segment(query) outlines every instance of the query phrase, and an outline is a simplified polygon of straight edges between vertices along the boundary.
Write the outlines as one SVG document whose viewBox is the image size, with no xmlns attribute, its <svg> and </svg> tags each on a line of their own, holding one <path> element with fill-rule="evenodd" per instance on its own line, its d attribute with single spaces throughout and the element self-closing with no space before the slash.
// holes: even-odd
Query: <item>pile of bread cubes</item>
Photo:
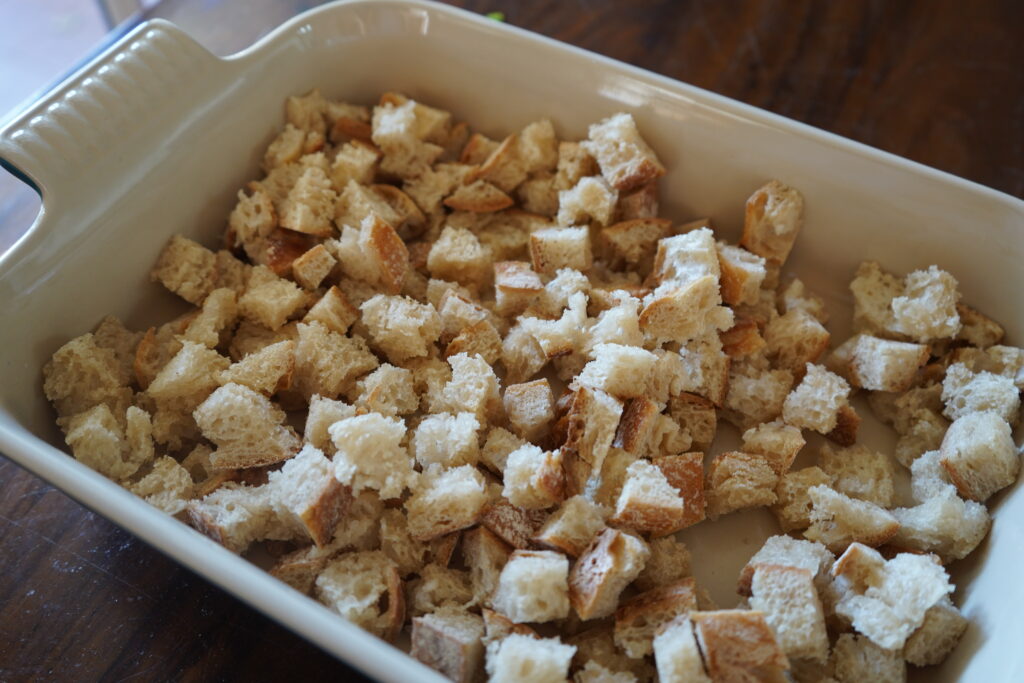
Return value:
<svg viewBox="0 0 1024 683">
<path fill-rule="evenodd" d="M 908 667 L 938 664 L 955 646 L 968 623 L 954 604 L 946 564 L 970 554 L 990 529 L 986 500 L 1018 478 L 1019 454 L 1012 435 L 1024 386 L 1024 350 L 1003 345 L 1001 325 L 961 302 L 954 277 L 934 266 L 899 277 L 865 262 L 852 279 L 855 335 L 839 344 L 830 337 L 824 303 L 799 280 L 779 275 L 803 223 L 800 192 L 773 180 L 749 196 L 740 244 L 718 240 L 708 218 L 680 225 L 659 216 L 657 180 L 666 171 L 627 112 L 601 120 L 578 142 L 559 140 L 550 120 L 538 121 L 499 141 L 471 131 L 449 113 L 388 92 L 372 107 L 330 101 L 315 91 L 286 101 L 287 125 L 266 150 L 262 176 L 240 192 L 219 251 L 175 235 L 159 255 L 152 278 L 193 306 L 188 313 L 159 327 L 133 332 L 111 317 L 59 349 L 44 369 L 44 386 L 74 457 L 236 553 L 269 552 L 272 574 L 382 639 L 411 638 L 411 655 L 455 681 L 751 681 L 902 681 Z M 755 506 L 770 509 L 781 527 L 748 562 L 738 579 L 738 604 L 722 610 L 690 574 L 690 550 L 673 535 L 681 529 Z M 899 436 L 895 453 L 881 453 L 858 443 L 857 392 Z M 728 452 L 711 450 L 721 420 L 738 429 L 743 445 Z M 792 470 L 797 455 L 814 465 Z"/>
</svg>

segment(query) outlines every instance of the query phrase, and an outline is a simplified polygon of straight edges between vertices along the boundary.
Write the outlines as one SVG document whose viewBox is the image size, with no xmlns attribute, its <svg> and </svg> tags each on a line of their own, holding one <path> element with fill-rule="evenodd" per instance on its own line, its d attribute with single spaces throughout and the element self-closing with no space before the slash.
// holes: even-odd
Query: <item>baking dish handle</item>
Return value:
<svg viewBox="0 0 1024 683">
<path fill-rule="evenodd" d="M 157 19 L 142 24 L 45 95 L 0 130 L 0 164 L 40 192 L 45 208 L 52 200 L 90 183 L 90 167 L 103 158 L 130 158 L 129 149 L 148 121 L 175 104 L 197 75 L 220 60 L 171 23 Z"/>
</svg>

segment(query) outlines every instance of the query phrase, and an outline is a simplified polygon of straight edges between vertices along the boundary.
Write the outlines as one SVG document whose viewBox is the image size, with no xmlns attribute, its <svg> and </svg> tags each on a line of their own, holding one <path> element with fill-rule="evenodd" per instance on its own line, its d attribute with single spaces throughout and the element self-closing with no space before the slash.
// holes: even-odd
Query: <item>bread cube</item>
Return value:
<svg viewBox="0 0 1024 683">
<path fill-rule="evenodd" d="M 782 263 L 787 259 L 802 226 L 803 220 L 804 201 L 802 195 L 796 190 L 776 180 L 772 180 L 761 187 L 747 199 L 744 220 L 743 233 L 740 245 L 753 253 L 761 256 L 770 261 Z"/>
<path fill-rule="evenodd" d="M 926 270 L 913 271 L 904 278 L 902 293 L 891 300 L 892 320 L 891 331 L 902 334 L 922 343 L 940 339 L 953 338 L 959 331 L 961 326 L 956 306 L 959 299 L 958 283 L 951 275 L 933 265 Z"/>
<path fill-rule="evenodd" d="M 828 658 L 829 644 L 823 609 L 813 581 L 815 573 L 807 569 L 780 565 L 760 564 L 755 567 L 751 585 L 752 593 L 750 600 L 751 609 L 763 612 L 766 621 L 773 631 L 779 646 L 788 657 L 812 659 L 824 662 Z"/>
<path fill-rule="evenodd" d="M 453 681 L 457 683 L 473 683 L 482 673 L 484 662 L 484 650 L 481 641 L 484 631 L 483 619 L 477 615 L 453 608 L 443 608 L 434 613 L 413 618 L 410 655 Z"/>
<path fill-rule="evenodd" d="M 810 513 L 813 506 L 808 491 L 812 486 L 823 485 L 832 486 L 833 478 L 816 465 L 799 470 L 789 471 L 781 476 L 775 490 L 778 502 L 770 507 L 784 532 L 807 529 L 811 523 Z"/>
<path fill-rule="evenodd" d="M 667 585 L 676 583 L 680 580 L 690 576 L 691 555 L 685 544 L 677 540 L 672 535 L 651 540 L 648 546 L 650 553 L 642 571 L 635 581 L 635 586 L 642 591 L 648 591 Z"/>
<path fill-rule="evenodd" d="M 803 372 L 806 364 L 816 362 L 828 347 L 830 335 L 821 323 L 809 313 L 801 309 L 794 309 L 768 323 L 764 332 L 767 355 L 774 360 L 779 367 L 790 370 L 798 375 Z"/>
<path fill-rule="evenodd" d="M 657 359 L 655 355 L 641 348 L 616 344 L 601 344 L 594 348 L 594 359 L 585 366 L 576 381 L 582 386 L 601 390 L 620 398 L 632 398 L 642 396 L 648 383 L 651 372 Z"/>
<path fill-rule="evenodd" d="M 899 523 L 891 513 L 870 502 L 850 498 L 822 484 L 807 489 L 812 505 L 810 516 L 811 526 L 803 533 L 807 539 L 823 543 L 834 552 L 841 552 L 851 543 L 858 542 L 870 546 L 881 545 L 893 537 L 899 529 Z"/>
<path fill-rule="evenodd" d="M 471 287 L 482 285 L 491 269 L 490 258 L 473 233 L 465 229 L 446 226 L 428 254 L 427 265 L 431 275 L 436 278 L 458 282 Z"/>
<path fill-rule="evenodd" d="M 645 460 L 638 460 L 628 466 L 624 483 L 615 505 L 615 510 L 609 522 L 615 525 L 660 536 L 676 531 L 682 527 L 687 514 L 687 506 L 679 491 L 671 485 L 662 470 Z"/>
<path fill-rule="evenodd" d="M 755 365 L 738 363 L 732 365 L 728 370 L 727 392 L 724 396 L 722 417 L 744 431 L 760 424 L 773 421 L 782 414 L 784 406 L 793 384 L 793 374 L 787 370 L 775 370 L 761 371 Z"/>
<path fill-rule="evenodd" d="M 336 450 L 333 462 L 337 479 L 358 494 L 365 489 L 375 489 L 383 499 L 398 498 L 405 489 L 413 487 L 416 475 L 412 467 L 412 461 L 402 443 L 406 428 L 400 419 L 386 417 L 377 413 L 369 413 L 342 419 L 329 426 L 328 431 Z"/>
<path fill-rule="evenodd" d="M 606 508 L 589 500 L 581 495 L 576 495 L 563 502 L 558 509 L 549 516 L 533 539 L 535 543 L 549 549 L 562 552 L 572 557 L 578 557 L 604 527 L 608 512 Z"/>
<path fill-rule="evenodd" d="M 777 501 L 775 490 L 779 478 L 765 457 L 759 455 L 735 451 L 719 454 L 712 460 L 708 471 L 707 484 L 708 515 L 713 519 L 740 509 L 771 505 Z"/>
<path fill-rule="evenodd" d="M 847 633 L 840 635 L 834 647 L 831 658 L 831 666 L 837 681 L 841 683 L 852 683 L 869 680 L 881 683 L 903 683 L 906 679 L 906 665 L 899 653 L 881 648 L 866 637 Z"/>
<path fill-rule="evenodd" d="M 665 168 L 658 160 L 655 154 L 641 136 L 632 115 L 625 113 L 619 113 L 588 127 L 588 139 L 579 145 L 597 160 L 602 174 L 611 186 L 620 191 L 628 191 L 638 187 L 665 174 Z"/>
<path fill-rule="evenodd" d="M 262 466 L 279 462 L 291 458 L 299 449 L 302 444 L 292 429 L 284 425 L 285 414 L 264 396 L 245 386 L 229 383 L 217 389 L 195 409 L 193 414 L 197 425 L 205 437 L 217 445 L 217 449 L 211 457 L 211 465 L 217 469 L 229 469 Z"/>
<path fill-rule="evenodd" d="M 914 380 L 917 370 L 925 364 L 929 357 L 928 346 L 921 344 L 915 344 L 882 339 L 868 335 L 860 335 L 853 349 L 850 362 L 850 381 L 855 386 L 871 390 L 894 392 L 903 392 L 910 388 Z"/>
<path fill-rule="evenodd" d="M 289 192 L 286 200 L 281 205 L 280 226 L 296 231 L 321 237 L 330 236 L 334 231 L 333 221 L 337 195 L 332 187 L 331 180 L 323 169 L 315 166 L 306 167 Z"/>
<path fill-rule="evenodd" d="M 806 443 L 799 429 L 785 424 L 777 420 L 772 422 L 762 424 L 747 430 L 742 435 L 744 452 L 763 456 L 775 472 L 781 476 L 787 472 L 799 452 Z"/>
<path fill-rule="evenodd" d="M 465 611 L 474 598 L 469 572 L 453 569 L 432 563 L 425 565 L 419 573 L 419 577 L 409 582 L 407 611 L 414 616 L 420 616 L 448 607 Z"/>
<path fill-rule="evenodd" d="M 956 646 L 968 626 L 968 621 L 947 597 L 932 606 L 925 614 L 924 622 L 907 640 L 902 651 L 902 657 L 915 666 L 929 666 L 941 663 Z"/>
<path fill-rule="evenodd" d="M 477 522 L 487 502 L 487 493 L 482 475 L 469 464 L 447 470 L 431 469 L 421 474 L 411 498 L 405 501 L 411 535 L 418 540 L 429 540 L 471 526 Z"/>
<path fill-rule="evenodd" d="M 617 607 L 620 594 L 641 572 L 649 554 L 646 544 L 640 539 L 614 529 L 605 529 L 587 547 L 574 565 L 569 576 L 569 601 L 581 620 L 596 619 L 611 615 Z"/>
<path fill-rule="evenodd" d="M 475 465 L 479 457 L 478 432 L 481 425 L 473 413 L 460 413 L 456 415 L 441 413 L 426 416 L 417 426 L 411 441 L 411 449 L 418 463 L 425 468 L 436 463 L 446 468 L 466 464 Z"/>
<path fill-rule="evenodd" d="M 216 280 L 216 258 L 214 253 L 192 240 L 176 234 L 170 238 L 162 250 L 151 272 L 151 279 L 162 284 L 168 289 L 194 305 L 200 305 L 208 293 L 214 289 Z"/>
<path fill-rule="evenodd" d="M 278 518 L 272 504 L 271 487 L 266 485 L 253 487 L 228 482 L 200 500 L 189 500 L 186 510 L 189 524 L 201 533 L 235 553 L 242 554 L 255 540 L 289 540 L 295 532 Z"/>
<path fill-rule="evenodd" d="M 492 595 L 497 588 L 501 571 L 511 555 L 512 549 L 503 541 L 486 527 L 481 526 L 463 532 L 461 546 L 464 562 L 469 570 L 474 594 L 474 602 L 478 605 L 490 605 Z"/>
<path fill-rule="evenodd" d="M 685 617 L 688 613 L 697 611 L 697 593 L 695 580 L 691 576 L 672 584 L 666 585 L 638 595 L 623 603 L 615 612 L 615 643 L 629 656 L 635 658 L 643 657 L 653 652 L 653 640 L 659 629 L 679 617 Z"/>
<path fill-rule="evenodd" d="M 396 566 L 385 554 L 379 551 L 345 553 L 330 561 L 314 582 L 317 599 L 344 618 L 379 637 L 390 640 L 397 636 L 404 621 L 404 604 L 401 583 Z"/>
<path fill-rule="evenodd" d="M 541 509 L 548 508 L 560 502 L 564 498 L 565 476 L 562 467 L 562 451 L 546 452 L 529 443 L 510 453 L 507 459 L 504 474 L 504 495 L 513 505 L 528 509 Z"/>
<path fill-rule="evenodd" d="M 1014 444 L 1009 424 L 995 413 L 987 412 L 978 412 L 968 414 L 955 420 L 944 436 L 940 450 L 940 463 L 963 498 L 982 502 L 987 500 L 992 494 L 1016 481 L 1020 468 L 1020 456 Z"/>
<path fill-rule="evenodd" d="M 573 188 L 559 192 L 559 203 L 557 220 L 560 225 L 571 226 L 593 222 L 603 226 L 609 225 L 613 217 L 618 199 L 618 193 L 602 177 L 582 177 Z"/>
<path fill-rule="evenodd" d="M 688 618 L 677 618 L 671 622 L 654 638 L 653 647 L 659 680 L 663 683 L 710 683 L 710 679 L 705 671 L 700 651 L 693 630 L 692 624 Z"/>
<path fill-rule="evenodd" d="M 379 294 L 374 296 L 361 305 L 362 319 L 366 325 L 374 343 L 382 349 L 392 363 L 401 364 L 409 359 L 428 356 L 435 341 L 439 338 L 441 330 L 441 322 L 436 310 L 430 304 L 421 304 L 407 297 L 390 296 Z"/>
<path fill-rule="evenodd" d="M 851 447 L 836 450 L 826 444 L 821 449 L 819 459 L 820 468 L 832 479 L 832 489 L 851 497 L 871 502 L 883 508 L 892 508 L 895 499 L 894 468 L 890 457 L 859 444 Z"/>
<path fill-rule="evenodd" d="M 46 397 L 54 406 L 58 415 L 62 417 L 74 415 L 90 409 L 99 404 L 105 404 L 115 412 L 121 413 L 130 403 L 132 392 L 127 386 L 129 379 L 122 371 L 115 350 L 98 345 L 95 335 L 87 333 L 66 343 L 57 350 L 43 368 L 43 390 Z"/>
<path fill-rule="evenodd" d="M 504 392 L 503 401 L 506 414 L 512 426 L 520 437 L 531 442 L 536 442 L 548 432 L 554 419 L 554 402 L 550 386 L 546 378 L 527 383 L 509 385 Z"/>
<path fill-rule="evenodd" d="M 692 393 L 683 392 L 669 399 L 667 411 L 685 433 L 689 435 L 692 441 L 692 447 L 697 450 L 706 451 L 710 446 L 715 437 L 717 430 L 717 415 L 714 405 L 710 400 Z M 655 374 L 659 371 L 656 367 Z"/>
<path fill-rule="evenodd" d="M 575 647 L 563 644 L 558 638 L 541 639 L 519 634 L 513 634 L 501 640 L 493 652 L 489 650 L 486 665 L 490 683 L 517 683 L 524 680 L 529 680 L 538 683 L 563 683 L 568 679 L 570 663 L 575 652 Z"/>
<path fill-rule="evenodd" d="M 518 315 L 524 311 L 544 288 L 541 278 L 532 269 L 531 264 L 519 261 L 501 261 L 493 263 L 496 303 L 496 312 L 505 316 Z"/>
<path fill-rule="evenodd" d="M 1019 418 L 1020 400 L 1018 389 L 1010 378 L 983 371 L 976 373 L 968 369 L 965 364 L 955 363 L 947 369 L 942 385 L 942 399 L 945 405 L 943 414 L 952 421 L 974 412 L 988 411 L 996 414 L 1011 425 L 1015 425 Z"/>
<path fill-rule="evenodd" d="M 569 268 L 579 271 L 589 271 L 593 261 L 589 233 L 586 227 L 561 227 L 540 229 L 530 234 L 530 252 L 533 268 L 538 274 L 553 276 L 559 268 Z"/>
<path fill-rule="evenodd" d="M 744 304 L 751 305 L 758 303 L 760 289 L 766 275 L 765 259 L 740 247 L 718 242 L 717 252 L 721 271 L 721 289 L 723 302 L 731 306 Z"/>
<path fill-rule="evenodd" d="M 295 457 L 285 462 L 283 467 L 269 475 L 273 506 L 278 516 L 300 534 L 309 536 L 318 547 L 326 546 L 332 539 L 334 530 L 347 512 L 352 500 L 351 492 L 336 479 L 331 463 L 321 451 L 307 444 Z"/>
<path fill-rule="evenodd" d="M 442 393 L 442 401 L 449 411 L 456 413 L 466 412 L 474 414 L 480 423 L 484 424 L 491 418 L 499 417 L 503 409 L 500 394 L 500 383 L 493 370 L 482 357 L 458 354 L 447 359 L 452 369 L 452 378 L 444 386 Z"/>
<path fill-rule="evenodd" d="M 294 351 L 295 365 L 293 381 L 295 387 L 307 400 L 315 395 L 333 398 L 353 387 L 356 380 L 378 366 L 378 361 L 360 337 L 345 336 L 329 330 L 319 322 L 297 324 L 298 338 Z"/>
<path fill-rule="evenodd" d="M 636 218 L 620 222 L 603 229 L 600 234 L 603 241 L 611 251 L 616 260 L 632 266 L 647 262 L 654 256 L 659 240 L 669 235 L 671 227 L 671 220 L 651 217 L 649 218 Z"/>
<path fill-rule="evenodd" d="M 534 551 L 516 550 L 511 556 L 501 573 L 498 586 L 493 598 L 494 608 L 516 623 L 529 622 L 544 622 L 565 618 L 569 613 L 568 575 L 569 563 L 565 556 L 551 551 Z"/>
<path fill-rule="evenodd" d="M 899 530 L 890 541 L 892 545 L 910 550 L 936 554 L 945 562 L 961 559 L 973 551 L 985 537 L 991 525 L 991 519 L 984 505 L 970 500 L 966 501 L 958 497 L 953 487 L 946 485 L 943 489 L 923 500 L 916 507 L 896 508 L 890 511 L 900 524 Z"/>
<path fill-rule="evenodd" d="M 355 415 L 355 408 L 343 401 L 329 399 L 316 395 L 311 398 L 304 430 L 304 440 L 319 449 L 329 456 L 333 456 L 336 450 L 328 429 L 335 423 L 341 420 Z"/>
<path fill-rule="evenodd" d="M 810 429 L 826 435 L 837 427 L 840 410 L 847 405 L 850 388 L 846 381 L 821 366 L 807 363 L 804 379 L 786 398 L 783 407 L 783 418 L 785 422 L 796 427 Z"/>
</svg>

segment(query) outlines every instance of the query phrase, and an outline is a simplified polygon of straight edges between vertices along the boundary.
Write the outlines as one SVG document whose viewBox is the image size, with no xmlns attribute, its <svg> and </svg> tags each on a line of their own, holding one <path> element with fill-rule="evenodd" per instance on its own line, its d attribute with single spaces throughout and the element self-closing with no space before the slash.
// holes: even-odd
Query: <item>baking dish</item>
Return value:
<svg viewBox="0 0 1024 683">
<path fill-rule="evenodd" d="M 158 21 L 141 26 L 0 132 L 0 157 L 40 189 L 44 208 L 31 230 L 0 261 L 0 298 L 3 308 L 4 387 L 0 390 L 0 450 L 90 507 L 341 658 L 383 680 L 426 679 L 434 674 L 68 458 L 40 388 L 40 367 L 58 346 L 113 312 L 135 329 L 168 318 L 180 305 L 148 279 L 148 270 L 165 239 L 176 231 L 213 245 L 240 185 L 255 175 L 262 150 L 282 121 L 282 98 L 319 86 L 328 96 L 371 102 L 383 90 L 396 90 L 448 109 L 495 137 L 542 116 L 552 117 L 562 138 L 582 137 L 587 124 L 615 111 L 630 110 L 670 171 L 662 184 L 665 212 L 676 220 L 711 215 L 727 238 L 738 236 L 744 198 L 767 178 L 776 177 L 801 189 L 808 201 L 806 225 L 790 267 L 826 298 L 835 321 L 849 318 L 846 284 L 859 260 L 876 259 L 897 273 L 936 262 L 958 276 L 966 300 L 1007 325 L 1009 343 L 1024 343 L 1024 317 L 1013 293 L 1024 289 L 1024 203 L 996 192 L 656 75 L 453 9 L 422 2 L 343 2 L 300 15 L 243 53 L 222 60 L 214 57 L 172 25 Z M 1024 598 L 1017 576 L 1024 497 L 1017 486 L 996 504 L 993 532 L 975 556 L 955 567 L 956 599 L 973 623 L 962 644 L 938 672 L 938 680 L 1010 680 L 1024 676 L 1015 608 Z M 687 533 L 699 578 L 725 606 L 736 601 L 731 587 L 740 566 L 775 525 L 769 516 L 756 512 L 737 514 Z M 883 430 L 863 430 L 868 444 L 890 448 L 893 439 Z"/>
</svg>

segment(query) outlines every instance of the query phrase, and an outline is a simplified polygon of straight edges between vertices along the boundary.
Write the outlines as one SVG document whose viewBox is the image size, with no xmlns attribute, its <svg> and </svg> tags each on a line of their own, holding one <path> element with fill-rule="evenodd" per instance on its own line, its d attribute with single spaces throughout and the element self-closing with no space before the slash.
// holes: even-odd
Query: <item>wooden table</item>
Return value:
<svg viewBox="0 0 1024 683">
<path fill-rule="evenodd" d="M 630 2 L 607 0 L 471 0 L 450 3 L 480 12 L 503 11 L 508 22 L 743 101 L 1024 198 L 1024 4 L 1011 0 L 995 2 L 852 0 L 821 1 L 641 0 Z M 0 462 L 0 680 L 54 679 L 59 680 L 250 680 L 358 678 L 337 661 L 5 460 Z M 178 0 L 169 3 L 175 18 L 202 17 L 212 3 Z M 220 13 L 235 11 L 242 2 L 225 2 L 214 8 Z"/>
</svg>

